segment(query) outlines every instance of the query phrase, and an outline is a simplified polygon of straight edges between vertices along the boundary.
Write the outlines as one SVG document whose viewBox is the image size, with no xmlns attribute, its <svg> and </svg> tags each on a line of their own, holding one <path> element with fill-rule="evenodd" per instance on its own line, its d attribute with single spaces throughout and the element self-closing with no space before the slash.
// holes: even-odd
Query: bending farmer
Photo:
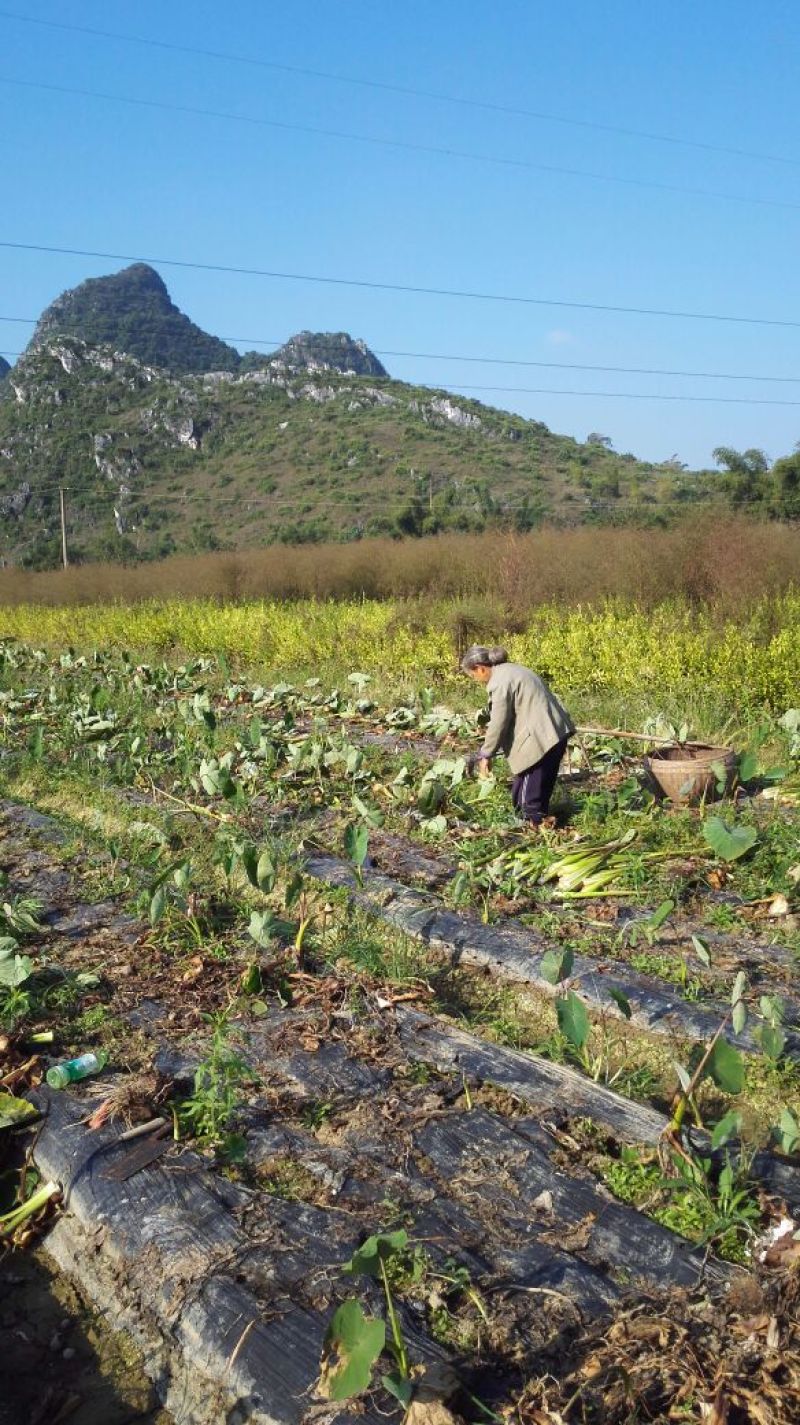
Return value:
<svg viewBox="0 0 800 1425">
<path fill-rule="evenodd" d="M 473 680 L 486 686 L 490 697 L 490 718 L 478 758 L 478 775 L 488 775 L 493 758 L 500 750 L 505 754 L 512 774 L 512 798 L 515 809 L 526 823 L 538 826 L 547 818 L 550 800 L 567 743 L 575 729 L 569 715 L 540 677 L 524 666 L 510 662 L 505 649 L 474 645 L 463 657 L 461 667 Z"/>
</svg>

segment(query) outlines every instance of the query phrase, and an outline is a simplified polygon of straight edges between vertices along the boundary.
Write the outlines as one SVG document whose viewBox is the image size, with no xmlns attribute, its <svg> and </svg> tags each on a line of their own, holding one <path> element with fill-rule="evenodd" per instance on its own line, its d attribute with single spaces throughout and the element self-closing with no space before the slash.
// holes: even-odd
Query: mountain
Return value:
<svg viewBox="0 0 800 1425">
<path fill-rule="evenodd" d="M 0 381 L 3 380 L 11 368 L 7 360 L 0 355 Z"/>
<path fill-rule="evenodd" d="M 270 355 L 250 351 L 243 358 L 235 348 L 202 330 L 175 306 L 160 275 L 146 263 L 136 263 L 113 275 L 88 280 L 61 295 L 42 313 L 27 351 L 32 352 L 59 335 L 76 337 L 90 345 L 106 344 L 139 360 L 176 374 L 263 369 L 275 364 L 292 369 L 330 369 L 384 378 L 388 373 L 364 342 L 344 333 L 299 333 Z M 1 363 L 1 380 L 7 363 Z"/>
<path fill-rule="evenodd" d="M 387 377 L 388 373 L 382 364 L 362 340 L 355 340 L 346 333 L 315 333 L 303 331 L 289 339 L 285 344 L 267 358 L 270 365 L 281 365 L 291 369 L 305 369 L 311 371 L 331 369 L 344 373 L 381 378 Z"/>
<path fill-rule="evenodd" d="M 347 540 L 371 533 L 418 534 L 442 529 L 529 528 L 544 518 L 571 525 L 648 517 L 661 519 L 718 489 L 718 477 L 651 465 L 610 450 L 599 438 L 585 444 L 552 432 L 544 425 L 441 390 L 328 368 L 295 367 L 262 357 L 257 368 L 178 375 L 118 349 L 63 336 L 47 338 L 40 329 L 34 348 L 13 366 L 0 390 L 0 558 L 39 567 L 58 561 L 58 484 L 65 484 L 73 558 L 131 558 L 327 538 Z"/>
<path fill-rule="evenodd" d="M 156 271 L 146 263 L 136 263 L 112 275 L 88 280 L 58 297 L 44 312 L 37 325 L 28 350 L 36 350 L 55 336 L 75 336 L 90 344 L 105 343 L 142 361 L 178 373 L 236 369 L 240 360 L 239 353 L 232 347 L 205 332 L 180 311 L 170 298 L 166 285 Z"/>
</svg>

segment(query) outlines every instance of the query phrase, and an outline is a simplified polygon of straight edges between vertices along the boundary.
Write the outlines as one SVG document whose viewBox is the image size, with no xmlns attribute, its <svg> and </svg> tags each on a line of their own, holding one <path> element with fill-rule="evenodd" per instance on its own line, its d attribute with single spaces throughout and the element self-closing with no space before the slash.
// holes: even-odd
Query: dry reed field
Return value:
<svg viewBox="0 0 800 1425">
<path fill-rule="evenodd" d="M 800 583 L 800 533 L 798 526 L 705 515 L 666 529 L 544 528 L 529 534 L 445 535 L 407 540 L 375 539 L 346 544 L 278 545 L 241 552 L 223 552 L 135 565 L 94 564 L 40 573 L 11 569 L 0 572 L 0 606 L 82 604 L 164 599 L 209 598 L 226 603 L 257 599 L 405 599 L 421 597 L 488 599 L 505 618 L 521 617 L 540 602 L 586 603 L 616 597 L 649 607 L 677 598 L 718 606 L 732 613 L 764 594 L 777 594 Z"/>
</svg>

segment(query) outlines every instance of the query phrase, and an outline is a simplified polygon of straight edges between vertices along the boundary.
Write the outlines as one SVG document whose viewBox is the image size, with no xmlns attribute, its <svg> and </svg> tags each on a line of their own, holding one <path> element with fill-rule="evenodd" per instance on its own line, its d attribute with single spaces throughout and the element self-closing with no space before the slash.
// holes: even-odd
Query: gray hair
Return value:
<svg viewBox="0 0 800 1425">
<path fill-rule="evenodd" d="M 508 655 L 506 649 L 500 646 L 490 647 L 479 645 L 473 645 L 466 652 L 461 661 L 461 671 L 469 672 L 478 667 L 495 667 L 508 661 Z"/>
</svg>

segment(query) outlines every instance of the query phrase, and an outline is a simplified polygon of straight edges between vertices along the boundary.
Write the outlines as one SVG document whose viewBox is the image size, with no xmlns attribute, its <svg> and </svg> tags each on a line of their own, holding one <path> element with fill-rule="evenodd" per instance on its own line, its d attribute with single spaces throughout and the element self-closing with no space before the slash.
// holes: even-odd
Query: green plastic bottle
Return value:
<svg viewBox="0 0 800 1425">
<path fill-rule="evenodd" d="M 104 1051 L 100 1050 L 96 1052 L 88 1052 L 68 1061 L 63 1062 L 48 1069 L 46 1075 L 47 1084 L 54 1089 L 65 1089 L 69 1084 L 98 1073 L 106 1066 L 108 1056 Z"/>
</svg>

